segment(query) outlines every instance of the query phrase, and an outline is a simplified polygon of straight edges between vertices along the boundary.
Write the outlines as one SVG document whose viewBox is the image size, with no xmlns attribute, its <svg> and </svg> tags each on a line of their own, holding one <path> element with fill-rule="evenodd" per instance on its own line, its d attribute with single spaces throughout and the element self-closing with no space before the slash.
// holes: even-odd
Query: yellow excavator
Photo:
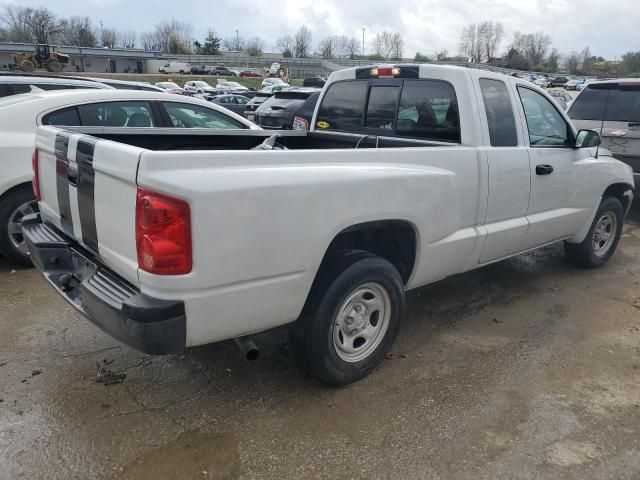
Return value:
<svg viewBox="0 0 640 480">
<path fill-rule="evenodd" d="M 69 55 L 64 54 L 57 52 L 55 48 L 47 44 L 37 44 L 35 47 L 35 53 L 18 53 L 14 54 L 15 67 L 25 72 L 32 72 L 37 68 L 44 69 L 56 73 L 61 72 L 64 67 L 69 64 Z"/>
</svg>

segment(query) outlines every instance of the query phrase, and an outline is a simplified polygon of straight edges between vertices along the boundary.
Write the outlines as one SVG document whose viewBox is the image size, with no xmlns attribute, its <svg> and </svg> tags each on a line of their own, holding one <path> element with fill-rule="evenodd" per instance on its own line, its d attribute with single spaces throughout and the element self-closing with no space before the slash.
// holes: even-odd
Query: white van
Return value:
<svg viewBox="0 0 640 480">
<path fill-rule="evenodd" d="M 190 73 L 191 67 L 189 63 L 173 61 L 153 61 L 154 65 L 149 69 L 149 73 L 154 73 L 169 74 L 173 73 L 186 74 Z"/>
</svg>

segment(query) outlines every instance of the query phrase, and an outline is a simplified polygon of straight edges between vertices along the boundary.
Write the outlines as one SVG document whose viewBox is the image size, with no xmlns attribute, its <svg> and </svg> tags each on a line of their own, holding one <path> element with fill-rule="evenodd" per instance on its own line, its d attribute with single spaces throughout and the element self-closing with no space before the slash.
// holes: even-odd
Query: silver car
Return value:
<svg viewBox="0 0 640 480">
<path fill-rule="evenodd" d="M 602 147 L 607 149 L 618 159 L 633 167 L 636 189 L 640 189 L 640 79 L 621 79 L 589 83 L 581 92 L 570 107 L 568 114 L 578 129 L 591 129 L 599 132 L 601 128 Z"/>
</svg>

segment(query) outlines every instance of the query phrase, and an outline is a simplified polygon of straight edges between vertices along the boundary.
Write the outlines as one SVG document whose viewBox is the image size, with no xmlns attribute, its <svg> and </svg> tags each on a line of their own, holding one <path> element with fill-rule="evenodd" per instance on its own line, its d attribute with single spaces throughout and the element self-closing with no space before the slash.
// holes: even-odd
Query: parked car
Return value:
<svg viewBox="0 0 640 480">
<path fill-rule="evenodd" d="M 208 75 L 212 72 L 211 71 L 210 67 L 203 65 L 199 65 L 195 66 L 191 66 L 191 73 L 195 75 Z"/>
<path fill-rule="evenodd" d="M 308 131 L 310 128 L 312 117 L 321 92 L 317 91 L 309 96 L 297 110 L 294 117 L 292 125 L 292 130 L 301 130 Z"/>
<path fill-rule="evenodd" d="M 154 85 L 167 93 L 180 95 L 184 95 L 191 96 L 193 93 L 189 92 L 175 83 L 173 82 L 158 82 Z"/>
<path fill-rule="evenodd" d="M 576 90 L 579 91 L 583 90 L 586 86 L 592 82 L 592 80 L 585 80 L 585 81 L 581 83 L 576 86 Z"/>
<path fill-rule="evenodd" d="M 261 72 L 257 70 L 251 70 L 247 69 L 241 71 L 240 74 L 241 77 L 251 77 L 255 78 L 263 76 Z"/>
<path fill-rule="evenodd" d="M 214 66 L 210 68 L 210 75 L 227 76 L 237 76 L 236 73 L 226 67 L 222 66 Z"/>
<path fill-rule="evenodd" d="M 636 189 L 640 191 L 640 81 L 636 79 L 619 79 L 621 80 L 601 81 L 589 83 L 578 95 L 569 109 L 568 114 L 578 128 L 591 129 L 601 131 L 602 141 L 602 146 L 612 153 L 614 157 L 629 165 L 633 169 Z"/>
<path fill-rule="evenodd" d="M 574 80 L 569 80 L 566 84 L 565 82 L 564 88 L 567 90 L 578 90 L 578 85 L 580 85 L 586 81 L 583 79 L 572 79 Z"/>
<path fill-rule="evenodd" d="M 537 76 L 533 81 L 532 83 L 533 83 L 541 88 L 548 88 L 550 85 L 550 81 L 545 77 L 541 76 Z"/>
<path fill-rule="evenodd" d="M 37 91 L 65 90 L 70 89 L 110 89 L 112 88 L 102 83 L 84 80 L 80 80 L 64 77 L 6 74 L 8 75 L 0 75 L 0 98 L 8 96 Z"/>
<path fill-rule="evenodd" d="M 262 82 L 261 83 L 261 89 L 275 85 L 280 85 L 284 86 L 289 87 L 290 85 L 279 78 L 275 78 L 267 77 L 269 78 L 264 78 Z"/>
<path fill-rule="evenodd" d="M 564 91 L 560 90 L 552 90 L 548 92 L 551 97 L 555 100 L 561 105 L 562 105 L 564 110 L 566 111 L 573 101 L 573 97 Z"/>
<path fill-rule="evenodd" d="M 294 117 L 298 108 L 318 89 L 312 89 L 311 88 L 292 88 L 281 92 L 277 92 L 258 107 L 255 112 L 255 123 L 264 128 L 271 129 L 292 129 Z"/>
<path fill-rule="evenodd" d="M 303 80 L 303 86 L 306 87 L 323 88 L 326 82 L 326 78 L 320 77 L 308 77 Z"/>
<path fill-rule="evenodd" d="M 207 82 L 199 80 L 194 80 L 185 82 L 184 89 L 189 92 L 202 95 L 206 97 L 212 96 L 216 94 L 216 89 L 211 86 Z"/>
<path fill-rule="evenodd" d="M 550 87 L 563 87 L 569 80 L 570 79 L 564 76 L 556 76 L 550 80 Z"/>
<path fill-rule="evenodd" d="M 255 112 L 260 105 L 273 95 L 273 93 L 260 91 L 255 93 L 257 94 L 245 105 L 245 109 L 243 115 L 250 121 L 255 122 Z"/>
<path fill-rule="evenodd" d="M 215 104 L 219 105 L 240 115 L 244 113 L 246 106 L 250 99 L 246 97 L 241 95 L 229 94 L 224 94 L 222 95 L 217 95 L 211 98 L 210 101 Z"/>
<path fill-rule="evenodd" d="M 119 136 L 116 142 L 50 127 L 38 128 L 35 173 L 42 215 L 28 217 L 23 229 L 34 262 L 59 295 L 106 332 L 137 349 L 154 354 L 180 351 L 187 347 L 235 338 L 245 348 L 250 344 L 244 336 L 291 323 L 292 350 L 317 378 L 332 385 L 346 385 L 374 371 L 391 350 L 401 322 L 405 291 L 561 240 L 570 261 L 585 267 L 600 267 L 614 255 L 632 197 L 630 167 L 604 154 L 595 159 L 596 131 L 576 131 L 568 118 L 547 95 L 524 81 L 487 71 L 450 66 L 404 65 L 343 69 L 330 74 L 309 132 L 285 132 L 264 142 L 265 131 L 203 134 L 183 135 L 184 148 L 177 148 L 163 136 L 144 144 L 137 132 Z M 77 188 L 68 186 L 74 177 L 60 177 L 59 173 L 77 151 L 85 153 L 92 180 Z M 81 210 L 79 198 L 94 199 Z M 78 148 L 66 150 L 71 141 Z"/>
<path fill-rule="evenodd" d="M 98 127 L 102 132 L 109 128 L 136 127 L 140 128 L 151 127 L 156 134 L 167 135 L 167 127 L 193 128 L 209 128 L 256 129 L 257 127 L 242 117 L 203 100 L 161 93 L 130 90 L 117 90 L 104 87 L 97 88 L 51 92 L 37 92 L 0 99 L 0 191 L 0 252 L 14 262 L 28 264 L 29 258 L 20 227 L 23 216 L 36 210 L 31 182 L 31 159 L 35 137 L 35 130 L 38 125 L 57 125 L 75 127 Z"/>
<path fill-rule="evenodd" d="M 281 66 L 281 64 L 277 62 L 273 62 L 270 67 L 268 73 L 272 76 L 276 76 L 280 70 Z"/>
<path fill-rule="evenodd" d="M 227 93 L 241 93 L 249 91 L 248 87 L 244 86 L 237 82 L 224 80 L 219 80 L 217 85 L 216 85 L 215 89 L 218 94 Z"/>
</svg>

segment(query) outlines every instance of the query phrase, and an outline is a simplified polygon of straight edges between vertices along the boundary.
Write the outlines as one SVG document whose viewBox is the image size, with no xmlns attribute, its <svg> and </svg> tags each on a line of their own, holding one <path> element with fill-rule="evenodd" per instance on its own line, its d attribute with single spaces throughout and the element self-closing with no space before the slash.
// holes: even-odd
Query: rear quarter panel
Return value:
<svg viewBox="0 0 640 480">
<path fill-rule="evenodd" d="M 477 233 L 475 227 L 478 198 L 478 158 L 475 148 L 442 147 L 365 150 L 298 151 L 146 152 L 142 154 L 138 176 L 138 185 L 187 200 L 191 206 L 194 268 L 191 273 L 177 279 L 139 273 L 142 291 L 159 298 L 184 299 L 187 312 L 187 344 L 197 345 L 266 329 L 293 321 L 299 315 L 318 268 L 331 241 L 343 229 L 364 222 L 389 219 L 404 220 L 413 225 L 418 237 L 418 259 L 408 287 L 420 285 L 464 269 L 476 245 Z"/>
</svg>

